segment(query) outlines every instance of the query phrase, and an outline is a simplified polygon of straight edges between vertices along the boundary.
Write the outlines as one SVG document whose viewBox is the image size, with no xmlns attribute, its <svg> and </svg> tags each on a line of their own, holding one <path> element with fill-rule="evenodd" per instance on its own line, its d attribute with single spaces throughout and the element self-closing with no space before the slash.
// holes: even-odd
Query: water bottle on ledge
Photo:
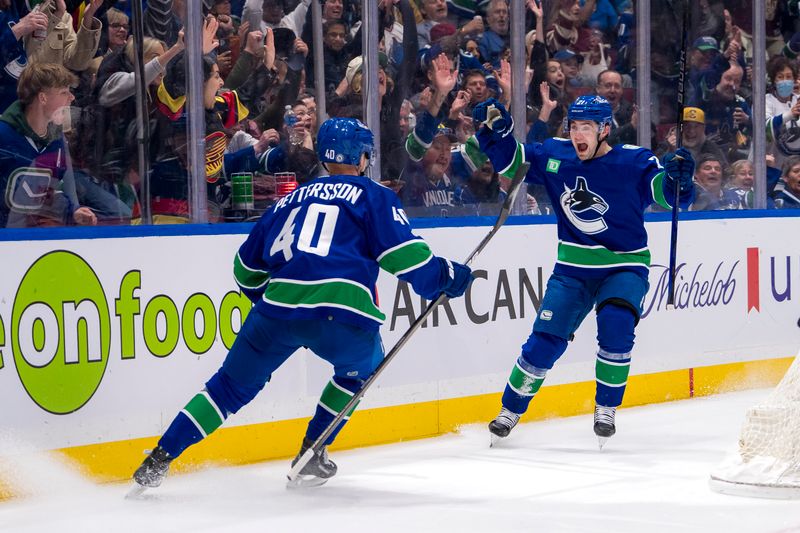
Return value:
<svg viewBox="0 0 800 533">
<path fill-rule="evenodd" d="M 289 137 L 289 143 L 292 145 L 301 145 L 303 142 L 303 133 L 296 127 L 298 120 L 297 116 L 293 110 L 291 105 L 285 105 L 284 124 L 287 130 L 287 133 Z"/>
</svg>

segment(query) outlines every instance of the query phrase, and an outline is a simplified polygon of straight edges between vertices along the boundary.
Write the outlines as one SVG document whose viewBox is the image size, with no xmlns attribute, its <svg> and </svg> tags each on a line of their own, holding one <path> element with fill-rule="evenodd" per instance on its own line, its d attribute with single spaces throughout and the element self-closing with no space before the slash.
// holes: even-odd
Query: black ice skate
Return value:
<svg viewBox="0 0 800 533">
<path fill-rule="evenodd" d="M 168 471 L 170 464 L 173 459 L 162 447 L 156 446 L 145 459 L 133 474 L 134 487 L 129 492 L 127 497 L 135 497 L 141 494 L 146 488 L 155 488 L 160 486 Z"/>
<path fill-rule="evenodd" d="M 594 418 L 594 431 L 598 438 L 599 446 L 601 450 L 608 439 L 615 434 L 615 415 L 616 407 L 607 407 L 599 405 L 595 407 Z"/>
<path fill-rule="evenodd" d="M 494 445 L 499 439 L 507 437 L 511 431 L 516 425 L 520 419 L 520 415 L 512 412 L 504 407 L 503 407 L 497 417 L 489 423 L 488 427 L 490 432 L 490 447 Z"/>
<path fill-rule="evenodd" d="M 286 488 L 309 487 L 321 486 L 337 473 L 338 468 L 336 464 L 328 458 L 327 450 L 327 446 L 323 446 L 319 452 L 313 455 L 306 465 L 302 468 L 294 480 L 290 479 Z M 304 437 L 300 451 L 291 463 L 293 467 L 307 451 L 313 446 L 314 442 Z"/>
</svg>

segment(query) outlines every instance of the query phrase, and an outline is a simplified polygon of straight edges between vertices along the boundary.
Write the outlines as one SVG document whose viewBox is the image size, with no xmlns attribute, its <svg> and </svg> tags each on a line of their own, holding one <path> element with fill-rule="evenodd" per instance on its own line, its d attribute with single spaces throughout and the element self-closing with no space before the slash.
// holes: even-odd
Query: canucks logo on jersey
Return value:
<svg viewBox="0 0 800 533">
<path fill-rule="evenodd" d="M 599 195 L 589 189 L 586 180 L 583 176 L 577 176 L 575 188 L 571 189 L 564 183 L 564 191 L 560 197 L 560 204 L 565 215 L 575 227 L 585 234 L 596 234 L 605 231 L 608 227 L 602 216 L 609 208 L 608 203 Z"/>
</svg>

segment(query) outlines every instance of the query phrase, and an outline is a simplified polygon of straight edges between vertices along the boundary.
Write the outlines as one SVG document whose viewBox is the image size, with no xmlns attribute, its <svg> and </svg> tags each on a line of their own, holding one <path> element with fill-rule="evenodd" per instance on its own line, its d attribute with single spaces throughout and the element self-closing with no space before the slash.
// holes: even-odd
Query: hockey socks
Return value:
<svg viewBox="0 0 800 533">
<path fill-rule="evenodd" d="M 502 404 L 505 408 L 514 413 L 521 414 L 526 411 L 530 402 L 538 391 L 544 381 L 547 369 L 534 367 L 521 356 L 517 360 L 509 378 L 502 397 Z"/>
<path fill-rule="evenodd" d="M 185 449 L 201 440 L 221 426 L 225 419 L 223 412 L 208 392 L 204 389 L 194 396 L 190 401 L 178 414 L 160 440 L 159 445 L 173 458 L 178 457 Z"/>
<path fill-rule="evenodd" d="M 630 368 L 631 357 L 630 353 L 618 354 L 609 353 L 601 349 L 597 354 L 595 370 L 596 376 L 596 404 L 602 406 L 616 407 L 622 403 Z"/>
<path fill-rule="evenodd" d="M 314 415 L 310 421 L 305 437 L 312 442 L 316 441 L 332 421 L 344 408 L 361 386 L 363 380 L 333 377 L 326 386 L 322 394 Z M 331 444 L 350 417 L 357 406 L 357 403 L 346 415 L 334 432 L 330 435 L 325 444 Z"/>
</svg>

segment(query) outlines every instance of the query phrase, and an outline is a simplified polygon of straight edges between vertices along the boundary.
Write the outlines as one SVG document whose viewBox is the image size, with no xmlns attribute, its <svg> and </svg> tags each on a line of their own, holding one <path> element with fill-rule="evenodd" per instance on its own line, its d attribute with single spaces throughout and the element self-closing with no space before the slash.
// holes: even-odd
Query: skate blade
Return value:
<svg viewBox="0 0 800 533">
<path fill-rule="evenodd" d="M 609 439 L 609 437 L 599 437 L 598 435 L 598 443 L 600 451 L 602 451 L 603 448 L 606 443 Z"/>
<path fill-rule="evenodd" d="M 492 448 L 499 443 L 505 438 L 501 437 L 495 434 L 490 432 L 490 441 L 489 445 L 491 449 Z"/>
<path fill-rule="evenodd" d="M 139 499 L 148 487 L 146 487 L 134 481 L 125 496 L 125 499 Z"/>
<path fill-rule="evenodd" d="M 297 475 L 295 479 L 293 480 L 289 478 L 285 487 L 290 490 L 310 488 L 318 487 L 323 485 L 327 482 L 329 478 L 322 478 L 311 475 Z"/>
</svg>

